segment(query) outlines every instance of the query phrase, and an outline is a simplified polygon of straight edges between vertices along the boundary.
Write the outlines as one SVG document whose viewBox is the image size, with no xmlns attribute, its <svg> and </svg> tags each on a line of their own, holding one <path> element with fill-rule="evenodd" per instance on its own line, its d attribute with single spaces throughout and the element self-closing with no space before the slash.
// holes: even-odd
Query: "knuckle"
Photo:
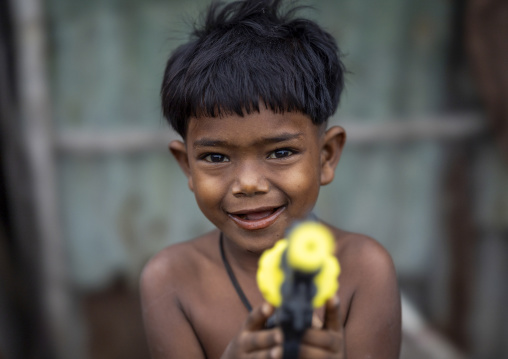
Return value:
<svg viewBox="0 0 508 359">
<path fill-rule="evenodd" d="M 249 339 L 249 345 L 251 349 L 254 349 L 258 347 L 257 336 L 253 335 L 251 335 Z"/>
<path fill-rule="evenodd" d="M 243 332 L 239 335 L 238 340 L 239 346 L 243 348 L 244 347 L 248 344 L 249 340 L 249 334 L 245 332 Z"/>
<path fill-rule="evenodd" d="M 341 336 L 337 334 L 333 334 L 335 335 L 330 335 L 329 340 L 329 348 L 334 352 L 336 352 L 340 350 L 342 346 L 342 343 Z"/>
<path fill-rule="evenodd" d="M 270 333 L 269 339 L 267 340 L 268 344 L 272 347 L 282 343 L 282 341 L 280 337 L 277 333 L 273 332 L 275 333 Z"/>
<path fill-rule="evenodd" d="M 260 338 L 261 345 L 263 345 L 263 347 L 268 347 L 273 345 L 273 335 L 266 333 L 268 334 L 266 334 Z"/>
<path fill-rule="evenodd" d="M 329 335 L 328 337 L 327 344 L 327 348 L 328 348 L 334 351 L 338 349 L 338 341 L 336 337 L 332 335 Z"/>
</svg>

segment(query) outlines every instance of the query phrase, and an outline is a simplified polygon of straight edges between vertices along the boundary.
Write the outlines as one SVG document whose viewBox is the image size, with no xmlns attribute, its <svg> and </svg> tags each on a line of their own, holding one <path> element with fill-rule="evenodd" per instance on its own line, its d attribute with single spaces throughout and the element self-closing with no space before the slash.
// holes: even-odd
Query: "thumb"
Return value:
<svg viewBox="0 0 508 359">
<path fill-rule="evenodd" d="M 340 302 L 338 297 L 339 296 L 335 295 L 326 302 L 325 310 L 324 327 L 329 330 L 337 332 L 341 330 L 342 326 L 341 316 L 340 311 Z"/>
</svg>

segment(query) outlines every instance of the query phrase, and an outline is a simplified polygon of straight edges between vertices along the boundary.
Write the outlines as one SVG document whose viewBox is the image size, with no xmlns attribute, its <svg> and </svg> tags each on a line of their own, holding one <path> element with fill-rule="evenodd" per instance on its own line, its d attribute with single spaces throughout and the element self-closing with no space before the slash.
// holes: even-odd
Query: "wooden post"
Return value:
<svg viewBox="0 0 508 359">
<path fill-rule="evenodd" d="M 478 235 L 473 214 L 474 201 L 473 196 L 472 165 L 473 149 L 465 143 L 455 143 L 449 147 L 448 166 L 444 175 L 445 195 L 446 199 L 444 211 L 445 229 L 447 233 L 450 259 L 448 295 L 449 299 L 448 316 L 445 329 L 449 337 L 458 347 L 467 352 L 471 349 L 468 327 L 471 316 L 471 302 L 473 286 L 473 266 L 477 235 Z"/>
<path fill-rule="evenodd" d="M 47 330 L 50 350 L 55 358 L 81 358 L 82 354 L 79 336 L 79 322 L 76 318 L 76 307 L 71 294 L 67 263 L 64 253 L 65 248 L 60 231 L 60 225 L 57 201 L 55 174 L 55 164 L 48 81 L 46 77 L 47 71 L 45 27 L 41 0 L 11 0 L 16 48 L 15 53 L 18 67 L 16 75 L 19 94 L 19 103 L 21 126 L 21 138 L 26 155 L 28 171 L 30 177 L 29 188 L 25 188 L 26 194 L 33 197 L 33 223 L 35 235 L 31 240 L 34 248 L 40 250 L 36 255 L 39 267 L 40 292 L 42 304 L 43 323 Z"/>
</svg>

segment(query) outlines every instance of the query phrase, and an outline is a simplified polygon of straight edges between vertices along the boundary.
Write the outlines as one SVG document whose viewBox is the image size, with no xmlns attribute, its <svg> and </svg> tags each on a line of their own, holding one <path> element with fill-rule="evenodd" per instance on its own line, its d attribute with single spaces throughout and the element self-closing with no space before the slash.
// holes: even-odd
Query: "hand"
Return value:
<svg viewBox="0 0 508 359">
<path fill-rule="evenodd" d="M 307 330 L 302 338 L 299 351 L 299 359 L 313 358 L 311 359 L 328 358 L 345 359 L 345 350 L 343 330 L 340 314 L 339 305 L 339 300 L 336 296 L 326 302 L 324 324 L 323 328 L 319 329 L 314 327 Z"/>
<path fill-rule="evenodd" d="M 266 329 L 264 327 L 266 321 L 274 311 L 274 307 L 267 303 L 264 303 L 260 306 L 255 308 L 248 316 L 240 332 L 230 343 L 221 357 L 221 359 L 274 359 L 278 359 L 282 358 L 282 348 L 283 336 L 280 328 Z"/>
</svg>

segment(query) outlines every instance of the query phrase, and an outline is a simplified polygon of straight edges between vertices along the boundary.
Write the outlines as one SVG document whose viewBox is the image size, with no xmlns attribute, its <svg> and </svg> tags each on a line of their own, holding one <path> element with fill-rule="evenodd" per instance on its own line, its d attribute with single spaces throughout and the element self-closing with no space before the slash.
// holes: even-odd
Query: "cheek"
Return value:
<svg viewBox="0 0 508 359">
<path fill-rule="evenodd" d="M 217 178 L 205 176 L 193 176 L 194 193 L 197 203 L 204 213 L 207 209 L 216 207 L 223 197 L 224 191 L 224 182 Z"/>
<path fill-rule="evenodd" d="M 296 204 L 305 207 L 304 210 L 310 210 L 316 202 L 319 193 L 320 185 L 320 172 L 313 166 L 302 166 L 298 171 L 294 171 L 287 175 L 287 188 Z"/>
</svg>

